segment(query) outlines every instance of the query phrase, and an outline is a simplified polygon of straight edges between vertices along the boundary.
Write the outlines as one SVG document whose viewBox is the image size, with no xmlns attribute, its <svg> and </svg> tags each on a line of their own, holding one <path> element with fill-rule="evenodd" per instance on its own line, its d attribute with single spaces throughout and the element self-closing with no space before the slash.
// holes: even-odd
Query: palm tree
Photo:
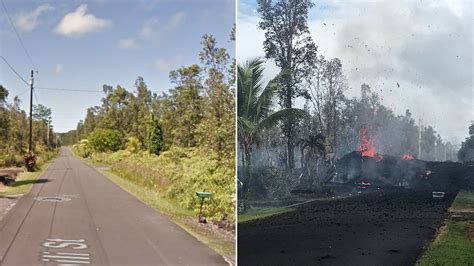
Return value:
<svg viewBox="0 0 474 266">
<path fill-rule="evenodd" d="M 238 65 L 237 74 L 237 96 L 238 108 L 237 112 L 238 118 L 238 139 L 242 154 L 242 163 L 245 168 L 251 166 L 251 153 L 252 145 L 255 144 L 259 133 L 264 129 L 274 127 L 281 121 L 285 119 L 306 117 L 309 115 L 303 110 L 295 108 L 283 109 L 273 113 L 271 109 L 273 105 L 273 101 L 274 95 L 280 87 L 280 80 L 284 73 L 281 73 L 264 86 L 262 81 L 264 68 L 262 59 L 258 58 L 246 62 L 243 66 Z"/>
</svg>

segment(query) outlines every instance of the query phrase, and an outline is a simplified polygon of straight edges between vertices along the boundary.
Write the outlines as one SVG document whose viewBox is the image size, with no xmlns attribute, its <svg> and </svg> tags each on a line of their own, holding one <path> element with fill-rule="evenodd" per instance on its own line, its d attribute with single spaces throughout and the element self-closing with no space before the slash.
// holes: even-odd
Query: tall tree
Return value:
<svg viewBox="0 0 474 266">
<path fill-rule="evenodd" d="M 220 159 L 224 158 L 229 159 L 235 156 L 234 146 L 235 144 L 235 107 L 234 103 L 235 87 L 231 74 L 232 62 L 225 48 L 218 48 L 216 39 L 211 35 L 204 35 L 201 43 L 203 48 L 199 55 L 200 59 L 203 64 L 206 75 L 204 83 L 206 94 L 204 101 L 206 108 L 200 128 L 200 144 L 210 148 L 216 151 Z"/>
<path fill-rule="evenodd" d="M 464 142 L 463 141 L 461 147 L 458 153 L 458 159 L 463 162 L 474 161 L 474 122 L 469 128 L 469 138 L 468 136 Z"/>
<path fill-rule="evenodd" d="M 255 142 L 259 134 L 263 129 L 270 128 L 277 125 L 280 121 L 284 121 L 289 117 L 296 119 L 307 115 L 304 110 L 293 108 L 289 109 L 285 109 L 272 113 L 273 99 L 275 94 L 281 85 L 281 76 L 278 76 L 270 81 L 265 87 L 262 83 L 263 75 L 263 61 L 260 59 L 255 59 L 246 62 L 243 66 L 238 65 L 238 91 L 237 95 L 238 103 L 238 138 L 242 153 L 242 162 L 244 166 L 249 166 L 252 164 L 251 155 L 252 146 Z"/>
<path fill-rule="evenodd" d="M 149 152 L 154 154 L 159 155 L 163 148 L 163 136 L 161 127 L 159 121 L 152 115 L 151 114 L 148 118 L 147 123 L 147 134 L 146 145 Z"/>
<path fill-rule="evenodd" d="M 306 79 L 309 88 L 308 99 L 312 104 L 317 123 L 317 134 L 324 136 L 325 142 L 325 155 L 331 164 L 335 163 L 335 157 L 338 146 L 338 135 L 342 128 L 342 121 L 341 117 L 346 99 L 343 92 L 347 89 L 347 83 L 343 74 L 341 61 L 337 58 L 328 61 L 321 55 L 317 61 L 310 75 Z"/>
<path fill-rule="evenodd" d="M 288 109 L 292 108 L 294 99 L 302 95 L 306 95 L 305 90 L 301 85 L 303 78 L 309 73 L 315 62 L 317 48 L 312 39 L 308 28 L 307 21 L 309 9 L 315 5 L 309 0 L 278 0 L 273 3 L 271 0 L 258 0 L 258 10 L 262 19 L 259 24 L 259 28 L 265 31 L 265 40 L 263 44 L 266 58 L 274 60 L 277 66 L 287 73 L 282 80 L 283 85 L 278 92 L 281 107 Z M 282 125 L 282 130 L 285 135 L 287 142 L 287 168 L 294 168 L 294 128 L 296 124 L 295 120 L 288 118 Z"/>
<path fill-rule="evenodd" d="M 195 64 L 188 67 L 183 67 L 170 73 L 171 82 L 175 84 L 176 87 L 170 91 L 171 95 L 170 96 L 173 106 L 173 111 L 169 114 L 173 116 L 174 124 L 171 134 L 173 136 L 175 144 L 185 147 L 192 147 L 196 146 L 198 137 L 198 127 L 202 120 L 204 107 L 203 104 L 203 90 L 201 72 L 201 68 Z"/>
<path fill-rule="evenodd" d="M 260 59 L 255 59 L 246 62 L 243 66 L 238 66 L 237 71 L 238 75 L 237 82 L 237 92 L 238 108 L 237 112 L 238 118 L 238 140 L 242 155 L 242 163 L 245 169 L 245 180 L 243 189 L 245 193 L 248 193 L 250 183 L 252 178 L 250 168 L 252 164 L 252 147 L 257 141 L 260 133 L 265 129 L 269 129 L 276 126 L 280 121 L 284 121 L 290 118 L 295 120 L 300 117 L 304 117 L 308 114 L 303 110 L 294 108 L 282 109 L 272 114 L 273 99 L 275 93 L 281 85 L 281 75 L 271 80 L 265 87 L 262 82 L 263 76 L 263 61 Z"/>
</svg>

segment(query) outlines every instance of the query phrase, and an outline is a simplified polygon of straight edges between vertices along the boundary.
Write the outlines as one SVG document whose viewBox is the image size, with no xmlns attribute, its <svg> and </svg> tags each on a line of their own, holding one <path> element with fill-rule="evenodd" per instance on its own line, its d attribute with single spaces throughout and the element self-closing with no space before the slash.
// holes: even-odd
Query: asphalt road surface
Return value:
<svg viewBox="0 0 474 266">
<path fill-rule="evenodd" d="M 71 154 L 70 150 L 63 148 L 60 154 L 40 178 L 27 195 L 23 196 L 9 213 L 0 222 L 0 265 L 208 265 L 228 265 L 224 258 L 186 232 L 163 215 L 142 203 L 103 176 L 93 168 Z"/>
</svg>

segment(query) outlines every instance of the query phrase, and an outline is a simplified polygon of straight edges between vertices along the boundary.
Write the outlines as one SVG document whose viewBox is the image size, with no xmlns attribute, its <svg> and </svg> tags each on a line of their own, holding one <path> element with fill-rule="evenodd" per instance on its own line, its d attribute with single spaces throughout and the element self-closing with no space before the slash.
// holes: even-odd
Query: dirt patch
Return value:
<svg viewBox="0 0 474 266">
<path fill-rule="evenodd" d="M 200 228 L 207 232 L 210 235 L 217 235 L 217 239 L 222 239 L 227 242 L 231 242 L 235 241 L 235 224 L 233 223 L 222 221 L 224 222 L 216 222 L 198 223 L 197 218 L 191 217 L 186 217 L 185 220 L 186 224 L 191 225 L 189 226 Z"/>
<path fill-rule="evenodd" d="M 437 230 L 436 237 L 433 242 L 435 243 L 439 243 L 444 236 L 448 233 L 448 226 L 445 224 L 444 224 Z"/>
<path fill-rule="evenodd" d="M 297 211 L 283 214 L 239 225 L 238 236 L 238 261 L 243 265 L 413 265 L 427 243 L 432 241 L 437 229 L 447 215 L 447 211 L 456 193 L 447 193 L 444 199 L 433 199 L 430 191 L 416 191 L 405 189 L 385 189 L 355 197 L 329 201 L 315 201 L 298 207 Z"/>
</svg>

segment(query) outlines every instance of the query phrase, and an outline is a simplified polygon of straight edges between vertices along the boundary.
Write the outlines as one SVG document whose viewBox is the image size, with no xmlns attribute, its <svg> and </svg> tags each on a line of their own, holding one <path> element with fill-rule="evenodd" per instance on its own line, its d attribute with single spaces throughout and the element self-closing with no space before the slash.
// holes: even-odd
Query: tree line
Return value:
<svg viewBox="0 0 474 266">
<path fill-rule="evenodd" d="M 20 108 L 21 101 L 18 96 L 13 97 L 13 101 L 9 101 L 9 90 L 0 84 L 0 167 L 5 166 L 23 166 L 23 156 L 28 152 L 29 132 L 29 117 L 28 113 Z M 57 147 L 58 143 L 51 122 L 51 117 L 52 113 L 51 109 L 41 104 L 33 105 L 33 129 L 32 148 L 34 153 L 41 156 Z"/>
<path fill-rule="evenodd" d="M 203 35 L 201 43 L 203 48 L 199 54 L 200 63 L 181 67 L 170 72 L 169 77 L 174 87 L 167 92 L 158 94 L 151 91 L 142 77 L 136 78 L 134 90 L 129 90 L 119 85 L 115 87 L 108 85 L 103 86 L 104 95 L 100 105 L 88 108 L 85 119 L 79 122 L 76 129 L 61 135 L 62 142 L 66 144 L 76 143 L 87 138 L 91 141 L 96 143 L 101 151 L 122 149 L 129 142 L 134 142 L 139 149 L 145 149 L 156 154 L 173 146 L 188 148 L 197 147 L 212 149 L 229 165 L 235 153 L 234 148 L 235 84 L 235 64 L 225 48 L 218 47 L 216 39 L 211 35 Z M 103 144 L 97 144 L 104 139 Z"/>
</svg>

